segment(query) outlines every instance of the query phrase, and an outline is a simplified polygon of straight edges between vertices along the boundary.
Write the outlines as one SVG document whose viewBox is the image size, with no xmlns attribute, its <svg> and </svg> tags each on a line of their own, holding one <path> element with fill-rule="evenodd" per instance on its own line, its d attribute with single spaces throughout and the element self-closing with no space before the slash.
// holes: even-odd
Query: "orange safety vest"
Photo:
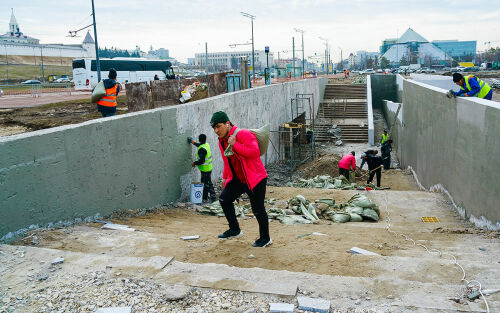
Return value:
<svg viewBox="0 0 500 313">
<path fill-rule="evenodd" d="M 118 84 L 117 82 L 114 86 L 108 89 L 105 89 L 106 93 L 102 98 L 97 101 L 97 104 L 108 107 L 116 107 L 117 105 L 116 97 Z"/>
</svg>

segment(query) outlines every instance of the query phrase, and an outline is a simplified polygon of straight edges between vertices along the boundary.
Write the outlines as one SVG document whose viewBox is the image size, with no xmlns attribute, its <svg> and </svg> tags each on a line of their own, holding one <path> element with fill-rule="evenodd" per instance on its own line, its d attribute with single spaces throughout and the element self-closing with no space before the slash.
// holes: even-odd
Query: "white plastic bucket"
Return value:
<svg viewBox="0 0 500 313">
<path fill-rule="evenodd" d="M 192 183 L 191 185 L 190 202 L 196 204 L 201 204 L 203 199 L 203 190 L 204 184 L 200 183 Z"/>
</svg>

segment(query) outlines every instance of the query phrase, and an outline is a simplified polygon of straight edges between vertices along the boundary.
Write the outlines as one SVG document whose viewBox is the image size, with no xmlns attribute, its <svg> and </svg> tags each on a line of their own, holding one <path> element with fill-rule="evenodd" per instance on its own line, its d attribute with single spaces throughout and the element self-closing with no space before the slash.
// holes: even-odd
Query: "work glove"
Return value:
<svg viewBox="0 0 500 313">
<path fill-rule="evenodd" d="M 192 137 L 188 137 L 187 140 L 188 143 L 191 144 L 192 144 L 194 140 L 193 139 Z"/>
<path fill-rule="evenodd" d="M 467 95 L 463 94 L 460 94 L 459 97 L 465 97 Z"/>
<path fill-rule="evenodd" d="M 456 96 L 453 90 L 449 90 L 447 94 L 447 97 L 450 98 L 455 98 Z"/>
<path fill-rule="evenodd" d="M 193 161 L 192 163 L 192 167 L 195 167 L 195 165 Z"/>
</svg>

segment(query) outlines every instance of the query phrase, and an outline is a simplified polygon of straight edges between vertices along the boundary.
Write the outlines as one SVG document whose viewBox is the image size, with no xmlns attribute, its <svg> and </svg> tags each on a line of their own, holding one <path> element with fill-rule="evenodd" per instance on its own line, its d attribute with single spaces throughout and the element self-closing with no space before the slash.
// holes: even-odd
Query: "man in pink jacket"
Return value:
<svg viewBox="0 0 500 313">
<path fill-rule="evenodd" d="M 220 111 L 213 114 L 210 123 L 219 138 L 219 145 L 224 163 L 222 184 L 223 190 L 220 195 L 219 200 L 229 225 L 229 229 L 217 237 L 223 239 L 238 238 L 243 235 L 236 217 L 235 210 L 233 203 L 241 194 L 246 193 L 249 197 L 253 213 L 258 222 L 260 236 L 253 245 L 255 247 L 265 247 L 273 243 L 269 234 L 269 224 L 267 215 L 264 204 L 266 189 L 267 173 L 263 164 L 260 158 L 260 149 L 255 135 L 250 131 L 246 129 L 239 129 L 230 122 L 228 117 L 225 112 Z M 228 157 L 224 156 L 224 152 L 229 145 L 232 146 L 233 155 Z"/>
<path fill-rule="evenodd" d="M 353 150 L 352 152 L 342 157 L 342 158 L 339 162 L 339 174 L 344 176 L 347 180 L 350 180 L 350 169 L 352 168 L 353 171 L 357 170 L 356 169 L 355 153 Z"/>
</svg>

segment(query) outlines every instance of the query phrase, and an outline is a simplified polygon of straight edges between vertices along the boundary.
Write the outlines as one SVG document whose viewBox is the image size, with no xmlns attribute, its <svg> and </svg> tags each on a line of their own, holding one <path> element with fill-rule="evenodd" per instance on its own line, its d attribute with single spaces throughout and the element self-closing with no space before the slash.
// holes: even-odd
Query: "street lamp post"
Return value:
<svg viewBox="0 0 500 313">
<path fill-rule="evenodd" d="M 102 81 L 101 80 L 101 73 L 99 56 L 98 45 L 98 41 L 96 28 L 95 11 L 94 4 L 94 0 L 92 0 L 92 12 L 93 20 L 94 36 L 95 40 L 96 60 L 96 68 L 97 70 L 98 82 Z"/>
<path fill-rule="evenodd" d="M 304 79 L 305 75 L 305 66 L 304 49 L 304 31 L 300 29 L 295 28 L 295 31 L 301 33 L 302 38 L 302 76 Z"/>
<path fill-rule="evenodd" d="M 254 82 L 255 80 L 255 61 L 254 44 L 254 35 L 253 26 L 253 22 L 256 16 L 244 12 L 240 12 L 243 16 L 251 19 L 252 38 L 252 72 Z"/>
<path fill-rule="evenodd" d="M 340 49 L 341 55 L 341 60 L 342 72 L 344 69 L 344 67 L 342 53 L 342 48 L 338 47 Z"/>
</svg>

